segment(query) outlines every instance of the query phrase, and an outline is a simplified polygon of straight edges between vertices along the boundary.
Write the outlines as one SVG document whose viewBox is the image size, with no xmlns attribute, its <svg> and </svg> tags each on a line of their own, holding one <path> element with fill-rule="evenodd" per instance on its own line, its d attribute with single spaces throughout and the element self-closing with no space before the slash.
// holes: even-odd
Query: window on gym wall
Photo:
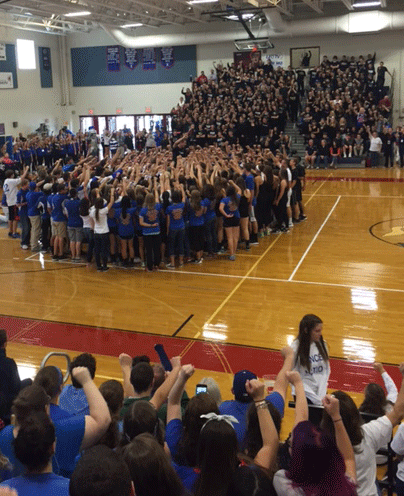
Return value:
<svg viewBox="0 0 404 496">
<path fill-rule="evenodd" d="M 35 48 L 33 40 L 21 39 L 17 39 L 16 45 L 17 47 L 17 53 L 18 69 L 23 70 L 35 70 L 36 68 Z"/>
</svg>

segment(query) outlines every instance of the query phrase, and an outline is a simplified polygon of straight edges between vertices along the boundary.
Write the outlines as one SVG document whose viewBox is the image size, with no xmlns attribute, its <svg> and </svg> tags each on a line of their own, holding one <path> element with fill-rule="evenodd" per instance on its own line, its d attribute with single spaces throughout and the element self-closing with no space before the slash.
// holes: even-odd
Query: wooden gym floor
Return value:
<svg viewBox="0 0 404 496">
<path fill-rule="evenodd" d="M 304 198 L 308 219 L 286 234 L 267 236 L 248 252 L 240 250 L 234 263 L 223 256 L 196 266 L 187 265 L 182 269 L 153 273 L 115 268 L 104 274 L 82 265 L 50 261 L 50 257 L 21 251 L 18 240 L 8 239 L 6 226 L 0 230 L 0 325 L 10 332 L 9 354 L 16 359 L 24 376 L 33 374 L 48 349 L 68 350 L 72 352 L 91 351 L 99 358 L 98 381 L 120 376 L 116 356 L 125 351 L 133 354 L 146 353 L 156 360 L 153 344 L 161 341 L 171 353 L 181 353 L 185 362 L 193 362 L 199 367 L 191 387 L 204 375 L 213 375 L 220 383 L 225 399 L 229 398 L 232 372 L 244 368 L 253 368 L 258 375 L 278 372 L 280 361 L 278 351 L 296 336 L 299 321 L 306 312 L 319 315 L 324 320 L 324 335 L 333 356 L 331 386 L 359 393 L 365 383 L 377 378 L 368 363 L 378 361 L 393 365 L 404 361 L 404 196 L 404 174 L 402 169 L 309 170 Z M 389 369 L 398 382 L 394 368 Z"/>
</svg>

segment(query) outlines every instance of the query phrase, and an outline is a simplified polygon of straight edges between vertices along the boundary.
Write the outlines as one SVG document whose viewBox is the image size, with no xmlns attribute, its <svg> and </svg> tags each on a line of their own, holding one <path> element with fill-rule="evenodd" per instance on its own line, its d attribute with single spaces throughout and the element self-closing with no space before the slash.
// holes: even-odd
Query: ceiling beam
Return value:
<svg viewBox="0 0 404 496">
<path fill-rule="evenodd" d="M 207 22 L 197 18 L 199 17 L 192 16 L 178 12 L 177 10 L 166 8 L 159 6 L 155 5 L 151 5 L 146 2 L 139 0 L 130 0 L 131 4 L 133 4 L 141 6 L 147 9 L 150 8 L 155 8 L 160 10 L 164 12 L 169 15 L 173 15 L 187 19 L 188 19 L 195 22 L 204 23 L 204 24 Z M 182 3 L 183 8 L 186 7 Z"/>
<path fill-rule="evenodd" d="M 344 4 L 347 9 L 351 11 L 355 9 L 353 9 L 353 4 L 352 0 L 342 0 L 340 1 Z"/>
<path fill-rule="evenodd" d="M 287 2 L 287 0 L 281 0 L 281 2 L 277 4 L 276 5 L 277 10 L 278 10 L 285 15 L 291 17 L 293 16 L 293 14 L 291 10 L 292 4 L 291 6 L 291 2 Z M 266 0 L 271 4 L 273 3 L 270 0 Z M 290 5 L 287 4 L 290 3 Z"/>
<path fill-rule="evenodd" d="M 315 11 L 318 13 L 323 14 L 323 9 L 322 11 L 320 0 L 303 0 L 301 1 L 310 7 Z"/>
</svg>

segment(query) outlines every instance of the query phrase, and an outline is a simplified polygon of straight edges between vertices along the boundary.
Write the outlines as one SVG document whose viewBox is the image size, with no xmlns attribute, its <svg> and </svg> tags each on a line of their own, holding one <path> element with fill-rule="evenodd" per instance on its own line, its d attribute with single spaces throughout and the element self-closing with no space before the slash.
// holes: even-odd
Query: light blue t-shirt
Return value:
<svg viewBox="0 0 404 496">
<path fill-rule="evenodd" d="M 69 496 L 69 479 L 50 473 L 44 473 L 46 474 L 27 475 L 16 477 L 8 480 L 0 484 L 0 486 L 6 486 L 16 490 L 19 496 Z"/>
</svg>

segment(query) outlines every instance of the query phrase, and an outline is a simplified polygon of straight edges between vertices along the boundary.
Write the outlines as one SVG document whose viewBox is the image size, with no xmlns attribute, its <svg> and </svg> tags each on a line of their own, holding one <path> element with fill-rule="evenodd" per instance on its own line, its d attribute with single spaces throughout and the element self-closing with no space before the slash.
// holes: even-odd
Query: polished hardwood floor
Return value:
<svg viewBox="0 0 404 496">
<path fill-rule="evenodd" d="M 404 360 L 404 228 L 404 172 L 397 168 L 387 169 L 326 170 L 309 171 L 304 199 L 308 219 L 285 234 L 267 236 L 248 252 L 240 250 L 234 263 L 223 256 L 199 265 L 185 265 L 183 269 L 153 273 L 112 268 L 108 273 L 97 273 L 93 267 L 51 261 L 49 257 L 22 251 L 17 240 L 8 239 L 6 227 L 0 229 L 0 302 L 2 315 L 171 336 L 189 316 L 194 315 L 178 333 L 177 337 L 279 350 L 295 338 L 299 319 L 306 313 L 315 313 L 324 320 L 324 333 L 332 356 L 355 362 L 382 362 L 396 365 Z M 18 333 L 9 350 L 19 363 L 36 368 L 46 350 L 39 346 L 19 344 Z M 104 358 L 100 378 L 120 376 L 116 360 Z M 231 375 L 217 376 L 225 392 L 230 390 Z M 61 334 L 59 348 L 65 348 Z"/>
</svg>

